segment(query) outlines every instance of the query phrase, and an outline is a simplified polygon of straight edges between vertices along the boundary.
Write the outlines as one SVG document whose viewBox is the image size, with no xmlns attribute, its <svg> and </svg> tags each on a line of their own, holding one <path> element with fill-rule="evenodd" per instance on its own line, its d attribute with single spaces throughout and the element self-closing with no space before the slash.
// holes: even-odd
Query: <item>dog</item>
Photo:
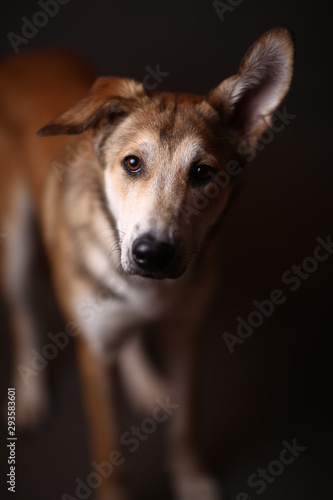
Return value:
<svg viewBox="0 0 333 500">
<path fill-rule="evenodd" d="M 91 451 L 95 463 L 109 461 L 110 451 L 119 449 L 114 400 L 114 377 L 117 368 L 136 405 L 153 409 L 158 398 L 179 403 L 168 423 L 168 461 L 175 499 L 214 500 L 220 498 L 220 488 L 204 469 L 195 443 L 192 404 L 205 313 L 217 281 L 222 239 L 220 222 L 247 154 L 255 149 L 262 134 L 270 125 L 273 113 L 287 94 L 292 78 L 294 49 L 290 32 L 284 28 L 275 28 L 262 36 L 246 53 L 236 74 L 223 81 L 206 96 L 148 90 L 139 82 L 127 78 L 101 77 L 96 80 L 85 63 L 66 53 L 24 54 L 4 62 L 0 70 L 0 145 L 3 157 L 0 174 L 1 203 L 1 229 L 6 236 L 1 247 L 2 287 L 12 323 L 14 343 L 14 385 L 17 391 L 17 423 L 22 426 L 36 423 L 47 410 L 47 389 L 43 370 L 25 383 L 20 367 L 30 367 L 32 350 L 39 347 L 37 320 L 29 305 L 29 292 L 34 287 L 28 278 L 36 244 L 32 228 L 37 226 L 47 257 L 58 302 L 67 321 L 68 334 L 75 336 L 87 412 L 90 424 Z M 153 324 L 159 332 L 168 380 L 156 374 L 141 344 L 140 335 Z M 118 500 L 127 497 L 121 474 L 115 470 L 98 489 L 98 498 Z M 87 303 L 95 305 L 94 314 L 87 314 Z"/>
</svg>

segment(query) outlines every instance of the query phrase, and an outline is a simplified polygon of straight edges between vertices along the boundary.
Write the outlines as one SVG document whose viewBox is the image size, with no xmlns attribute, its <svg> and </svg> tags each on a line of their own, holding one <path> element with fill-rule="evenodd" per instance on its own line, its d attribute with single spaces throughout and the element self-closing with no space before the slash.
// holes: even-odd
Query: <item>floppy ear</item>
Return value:
<svg viewBox="0 0 333 500">
<path fill-rule="evenodd" d="M 230 129 L 236 142 L 246 142 L 250 148 L 254 148 L 260 136 L 270 125 L 273 112 L 285 96 L 289 88 L 292 76 L 294 51 L 293 41 L 289 30 L 282 28 L 276 28 L 266 33 L 254 44 L 250 48 L 243 59 L 237 74 L 227 79 L 211 92 L 208 98 L 209 103 L 220 112 Z"/>
<path fill-rule="evenodd" d="M 129 79 L 113 77 L 102 77 L 97 79 L 87 94 L 73 106 L 59 117 L 41 128 L 37 133 L 40 136 L 44 136 L 66 134 L 79 134 L 96 125 L 103 116 L 108 116 L 111 122 L 117 116 L 126 114 L 132 109 L 134 104 L 144 93 L 143 85 L 133 80 Z"/>
</svg>

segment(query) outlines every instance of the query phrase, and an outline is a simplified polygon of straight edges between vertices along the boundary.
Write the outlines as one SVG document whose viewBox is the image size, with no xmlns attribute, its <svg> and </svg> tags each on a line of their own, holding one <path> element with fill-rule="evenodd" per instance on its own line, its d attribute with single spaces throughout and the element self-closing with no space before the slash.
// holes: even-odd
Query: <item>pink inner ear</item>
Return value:
<svg viewBox="0 0 333 500">
<path fill-rule="evenodd" d="M 261 120 L 268 120 L 273 109 L 278 105 L 280 96 L 282 92 L 281 78 L 273 74 L 268 74 L 260 81 L 254 77 L 252 83 L 250 77 L 248 82 L 242 82 L 242 76 L 236 85 L 235 91 L 238 86 L 245 87 L 241 95 L 235 103 L 232 112 L 229 123 L 232 128 L 236 129 L 242 134 L 248 134 L 254 126 Z"/>
<path fill-rule="evenodd" d="M 292 75 L 293 57 L 293 45 L 289 32 L 281 27 L 264 34 L 249 50 L 243 59 L 238 74 L 221 83 L 220 89 L 222 101 L 229 117 L 229 125 L 242 135 L 256 135 L 265 128 L 265 122 L 268 127 L 272 113 L 282 100 L 288 89 Z"/>
</svg>

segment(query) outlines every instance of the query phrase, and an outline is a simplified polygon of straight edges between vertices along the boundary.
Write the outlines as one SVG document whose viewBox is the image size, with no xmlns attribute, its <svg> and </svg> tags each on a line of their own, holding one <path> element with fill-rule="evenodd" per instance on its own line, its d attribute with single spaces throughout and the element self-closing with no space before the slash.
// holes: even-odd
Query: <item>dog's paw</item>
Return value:
<svg viewBox="0 0 333 500">
<path fill-rule="evenodd" d="M 46 382 L 44 378 L 40 373 L 26 384 L 23 381 L 20 377 L 16 377 L 14 387 L 16 387 L 16 423 L 18 428 L 26 430 L 32 429 L 36 427 L 47 417 L 49 408 L 49 395 Z"/>
<path fill-rule="evenodd" d="M 210 477 L 205 475 L 198 475 L 194 477 L 185 477 L 178 480 L 175 486 L 175 496 L 176 500 L 223 500 L 221 488 L 217 481 Z"/>
</svg>

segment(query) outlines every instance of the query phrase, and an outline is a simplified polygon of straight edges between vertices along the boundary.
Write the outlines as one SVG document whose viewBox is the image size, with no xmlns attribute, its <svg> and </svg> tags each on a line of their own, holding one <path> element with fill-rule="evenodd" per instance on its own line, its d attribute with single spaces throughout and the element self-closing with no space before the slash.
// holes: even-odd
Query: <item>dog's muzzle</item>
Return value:
<svg viewBox="0 0 333 500">
<path fill-rule="evenodd" d="M 168 270 L 171 268 L 175 258 L 176 250 L 175 246 L 169 242 L 156 239 L 148 234 L 146 234 L 135 239 L 132 246 L 132 257 L 134 262 L 141 272 L 139 273 L 145 276 L 159 279 L 168 278 Z"/>
</svg>

